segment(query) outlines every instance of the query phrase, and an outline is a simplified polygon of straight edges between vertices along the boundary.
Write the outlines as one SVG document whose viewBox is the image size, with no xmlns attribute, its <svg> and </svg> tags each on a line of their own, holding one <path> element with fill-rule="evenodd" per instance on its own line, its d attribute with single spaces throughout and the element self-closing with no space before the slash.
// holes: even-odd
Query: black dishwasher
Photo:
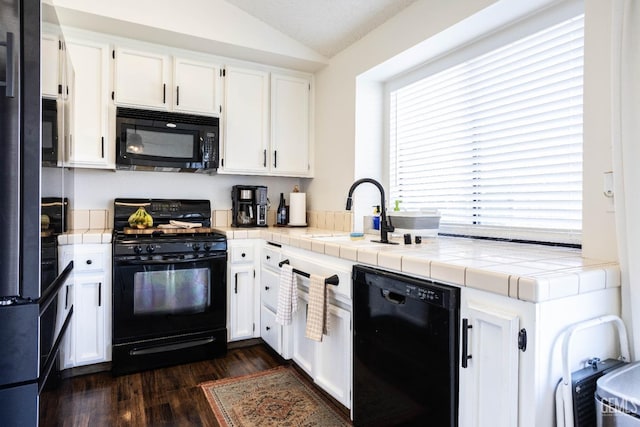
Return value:
<svg viewBox="0 0 640 427">
<path fill-rule="evenodd" d="M 458 426 L 458 359 L 460 290 L 454 287 L 365 266 L 357 265 L 353 269 L 353 417 L 355 426 Z"/>
</svg>

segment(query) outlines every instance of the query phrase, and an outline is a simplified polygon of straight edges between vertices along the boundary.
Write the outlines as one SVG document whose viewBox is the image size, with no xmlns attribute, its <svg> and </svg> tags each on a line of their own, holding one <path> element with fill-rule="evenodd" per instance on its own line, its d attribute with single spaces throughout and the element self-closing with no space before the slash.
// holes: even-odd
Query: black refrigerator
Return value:
<svg viewBox="0 0 640 427">
<path fill-rule="evenodd" d="M 41 117 L 40 54 L 41 24 L 41 0 L 3 0 L 0 4 L 0 234 L 0 424 L 4 426 L 36 426 L 38 422 L 39 393 L 56 361 L 59 343 L 68 325 L 72 308 L 61 323 L 58 319 L 58 292 L 67 280 L 72 264 L 51 283 L 41 284 L 40 238 Z"/>
</svg>

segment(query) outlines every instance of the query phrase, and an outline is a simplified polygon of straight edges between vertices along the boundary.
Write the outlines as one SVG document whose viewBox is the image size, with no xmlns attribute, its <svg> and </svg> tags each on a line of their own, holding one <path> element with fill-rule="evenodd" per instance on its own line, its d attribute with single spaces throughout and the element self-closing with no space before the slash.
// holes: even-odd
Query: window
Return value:
<svg viewBox="0 0 640 427">
<path fill-rule="evenodd" d="M 438 209 L 441 214 L 441 231 L 457 234 L 574 243 L 581 232 L 582 186 L 582 142 L 584 19 L 578 16 L 491 50 L 389 91 L 390 200 L 401 200 L 403 209 Z"/>
</svg>

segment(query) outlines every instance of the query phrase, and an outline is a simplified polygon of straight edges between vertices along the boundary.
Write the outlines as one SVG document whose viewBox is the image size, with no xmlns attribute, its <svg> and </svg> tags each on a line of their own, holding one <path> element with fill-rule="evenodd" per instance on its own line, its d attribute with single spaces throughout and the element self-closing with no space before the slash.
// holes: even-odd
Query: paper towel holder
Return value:
<svg viewBox="0 0 640 427">
<path fill-rule="evenodd" d="M 306 193 L 299 192 L 297 185 L 293 188 L 293 192 L 289 194 L 289 219 L 288 226 L 293 227 L 307 227 L 306 216 Z"/>
</svg>

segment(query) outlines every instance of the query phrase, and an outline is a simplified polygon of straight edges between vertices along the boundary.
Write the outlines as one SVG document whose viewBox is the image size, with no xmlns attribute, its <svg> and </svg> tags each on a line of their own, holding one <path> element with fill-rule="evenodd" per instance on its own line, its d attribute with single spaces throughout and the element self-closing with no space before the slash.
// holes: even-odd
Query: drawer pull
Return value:
<svg viewBox="0 0 640 427">
<path fill-rule="evenodd" d="M 266 255 L 266 259 L 269 260 L 271 259 L 270 255 Z"/>
<path fill-rule="evenodd" d="M 272 328 L 268 326 L 267 326 L 265 327 L 266 331 L 268 331 Z"/>
<path fill-rule="evenodd" d="M 269 286 L 265 286 L 265 290 L 267 291 L 271 288 Z"/>
<path fill-rule="evenodd" d="M 246 253 L 242 252 L 244 253 L 241 253 L 241 257 L 243 258 L 246 257 Z"/>
<path fill-rule="evenodd" d="M 92 263 L 92 261 L 93 260 L 90 259 L 86 260 L 86 264 L 89 265 L 93 264 Z"/>
</svg>

